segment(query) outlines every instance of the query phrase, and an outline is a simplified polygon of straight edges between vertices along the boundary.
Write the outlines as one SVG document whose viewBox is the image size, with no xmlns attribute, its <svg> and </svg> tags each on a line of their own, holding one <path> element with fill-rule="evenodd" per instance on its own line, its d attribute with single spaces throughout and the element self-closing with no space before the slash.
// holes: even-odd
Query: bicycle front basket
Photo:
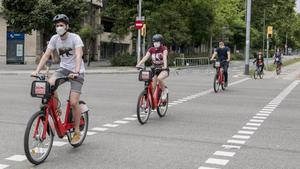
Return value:
<svg viewBox="0 0 300 169">
<path fill-rule="evenodd" d="M 139 77 L 139 81 L 150 81 L 152 79 L 152 75 L 151 71 L 142 70 L 141 72 L 140 70 Z"/>
<path fill-rule="evenodd" d="M 219 68 L 220 66 L 220 62 L 218 61 L 216 61 L 214 65 L 215 68 Z"/>
<path fill-rule="evenodd" d="M 31 96 L 34 97 L 46 99 L 51 97 L 50 86 L 49 82 L 45 81 L 40 81 L 36 80 L 38 81 L 34 81 L 32 82 L 31 91 Z"/>
</svg>

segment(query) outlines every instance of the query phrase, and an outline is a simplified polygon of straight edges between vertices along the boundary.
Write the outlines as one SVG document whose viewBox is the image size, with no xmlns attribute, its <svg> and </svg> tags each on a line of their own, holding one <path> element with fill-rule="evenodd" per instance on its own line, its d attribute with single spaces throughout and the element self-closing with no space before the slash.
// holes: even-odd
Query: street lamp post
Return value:
<svg viewBox="0 0 300 169">
<path fill-rule="evenodd" d="M 251 0 L 247 0 L 247 15 L 246 32 L 246 42 L 245 59 L 245 70 L 244 74 L 247 75 L 249 75 L 249 58 L 250 42 L 250 28 L 251 24 L 250 26 L 251 20 Z"/>
<path fill-rule="evenodd" d="M 138 29 L 137 43 L 136 47 L 137 55 L 137 61 L 138 63 L 141 59 L 141 31 L 142 30 Z M 142 1 L 143 0 L 139 0 L 138 9 L 138 18 L 136 19 L 140 20 L 142 19 L 141 15 Z"/>
</svg>

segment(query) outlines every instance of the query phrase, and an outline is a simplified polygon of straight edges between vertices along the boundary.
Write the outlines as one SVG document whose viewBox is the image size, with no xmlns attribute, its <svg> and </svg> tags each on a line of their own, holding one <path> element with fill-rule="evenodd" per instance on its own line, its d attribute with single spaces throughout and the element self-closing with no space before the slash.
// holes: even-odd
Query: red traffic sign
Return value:
<svg viewBox="0 0 300 169">
<path fill-rule="evenodd" d="M 135 28 L 137 29 L 141 29 L 143 26 L 143 21 L 141 20 L 136 20 L 135 23 Z"/>
</svg>

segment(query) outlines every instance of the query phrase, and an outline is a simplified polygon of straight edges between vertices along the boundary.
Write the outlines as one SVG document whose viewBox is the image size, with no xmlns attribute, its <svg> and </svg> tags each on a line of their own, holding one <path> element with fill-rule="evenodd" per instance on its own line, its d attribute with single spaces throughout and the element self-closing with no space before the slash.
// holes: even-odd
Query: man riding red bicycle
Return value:
<svg viewBox="0 0 300 169">
<path fill-rule="evenodd" d="M 42 57 L 39 64 L 36 69 L 32 74 L 32 76 L 36 76 L 40 71 L 46 63 L 50 56 L 53 51 L 56 50 L 60 56 L 61 61 L 60 64 L 60 68 L 52 75 L 48 81 L 54 87 L 56 79 L 66 76 L 70 77 L 71 86 L 70 97 L 70 104 L 73 112 L 74 120 L 75 126 L 74 124 L 75 132 L 71 141 L 72 144 L 76 144 L 80 139 L 80 120 L 81 114 L 79 104 L 79 99 L 84 80 L 84 71 L 85 73 L 84 63 L 82 59 L 83 53 L 82 49 L 84 45 L 81 39 L 78 35 L 74 33 L 68 32 L 69 26 L 69 18 L 64 14 L 58 14 L 53 18 L 53 22 L 55 26 L 57 34 L 52 37 L 47 47 L 46 51 Z M 55 97 L 57 97 L 57 93 L 55 91 Z"/>
<path fill-rule="evenodd" d="M 225 79 L 225 87 L 229 86 L 228 85 L 228 70 L 230 59 L 231 59 L 230 50 L 229 48 L 225 46 L 223 41 L 220 41 L 219 43 L 219 47 L 215 50 L 210 60 L 212 61 L 215 60 L 215 57 L 218 56 L 218 58 L 217 60 L 221 63 L 221 67 L 223 68 Z"/>
</svg>

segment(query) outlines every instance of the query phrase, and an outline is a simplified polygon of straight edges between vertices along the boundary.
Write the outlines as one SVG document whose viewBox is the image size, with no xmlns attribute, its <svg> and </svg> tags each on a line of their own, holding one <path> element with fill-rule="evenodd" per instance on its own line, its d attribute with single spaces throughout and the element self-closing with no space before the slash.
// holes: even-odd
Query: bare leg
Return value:
<svg viewBox="0 0 300 169">
<path fill-rule="evenodd" d="M 162 71 L 159 75 L 157 79 L 158 79 L 158 82 L 163 92 L 165 89 L 165 85 L 163 81 L 165 79 L 168 77 L 168 72 L 166 71 Z"/>
<path fill-rule="evenodd" d="M 80 93 L 72 91 L 71 90 L 70 97 L 70 105 L 73 111 L 74 122 L 75 124 L 74 123 L 75 132 L 80 132 L 79 125 L 80 127 L 80 120 L 81 114 L 79 104 L 78 105 L 79 101 Z"/>
</svg>

